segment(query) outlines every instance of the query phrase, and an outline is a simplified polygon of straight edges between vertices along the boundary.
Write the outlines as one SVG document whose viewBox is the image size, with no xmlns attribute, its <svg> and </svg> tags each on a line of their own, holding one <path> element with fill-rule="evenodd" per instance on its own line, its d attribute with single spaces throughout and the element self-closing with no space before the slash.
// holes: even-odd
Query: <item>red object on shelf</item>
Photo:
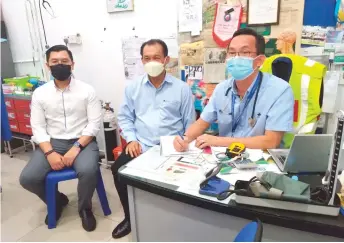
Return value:
<svg viewBox="0 0 344 243">
<path fill-rule="evenodd" d="M 14 97 L 10 98 L 5 98 L 5 102 L 7 110 L 9 120 L 10 130 L 14 132 L 20 133 L 28 135 L 33 135 L 32 133 L 32 129 L 30 123 L 30 110 L 31 100 L 28 100 L 18 99 Z"/>
<path fill-rule="evenodd" d="M 30 121 L 30 112 L 28 111 L 17 111 L 17 118 L 19 122 L 25 122 Z"/>
<path fill-rule="evenodd" d="M 5 98 L 5 104 L 8 110 L 9 109 L 14 109 L 14 104 L 13 99 L 7 98 Z"/>
<path fill-rule="evenodd" d="M 8 115 L 8 119 L 11 120 L 16 120 L 17 119 L 16 112 L 13 110 L 9 110 L 7 111 Z"/>
<path fill-rule="evenodd" d="M 10 130 L 14 132 L 20 132 L 19 130 L 19 126 L 17 121 L 13 120 L 9 120 L 9 122 Z"/>
<path fill-rule="evenodd" d="M 33 136 L 31 135 L 34 135 L 32 133 L 32 129 L 30 123 L 26 122 L 19 122 L 19 132 L 25 134 Z"/>
<path fill-rule="evenodd" d="M 23 110 L 30 111 L 31 100 L 24 100 L 14 99 L 14 105 L 16 110 Z"/>
</svg>

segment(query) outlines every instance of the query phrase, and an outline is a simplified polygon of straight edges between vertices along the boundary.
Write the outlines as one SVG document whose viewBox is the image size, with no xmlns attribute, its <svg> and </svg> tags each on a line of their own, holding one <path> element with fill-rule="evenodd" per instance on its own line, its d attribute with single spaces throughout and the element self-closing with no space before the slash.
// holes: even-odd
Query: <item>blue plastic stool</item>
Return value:
<svg viewBox="0 0 344 243">
<path fill-rule="evenodd" d="M 234 240 L 234 242 L 260 242 L 262 241 L 263 227 L 261 221 L 257 220 L 247 224 L 238 234 Z"/>
<path fill-rule="evenodd" d="M 45 183 L 46 187 L 46 196 L 48 216 L 48 229 L 56 228 L 56 189 L 59 182 L 69 180 L 76 179 L 77 175 L 74 169 L 68 168 L 69 169 L 64 169 L 60 171 L 53 171 L 48 173 Z M 107 216 L 111 214 L 111 211 L 108 202 L 101 173 L 99 168 L 98 173 L 98 178 L 96 190 L 101 204 L 104 215 Z"/>
</svg>

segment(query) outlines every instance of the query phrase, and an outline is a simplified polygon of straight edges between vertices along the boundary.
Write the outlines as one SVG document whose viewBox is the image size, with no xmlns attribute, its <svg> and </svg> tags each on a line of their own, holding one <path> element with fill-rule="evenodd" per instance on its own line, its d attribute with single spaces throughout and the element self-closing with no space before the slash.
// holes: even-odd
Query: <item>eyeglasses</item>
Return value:
<svg viewBox="0 0 344 243">
<path fill-rule="evenodd" d="M 247 57 L 252 56 L 250 55 L 255 54 L 258 52 L 243 51 L 237 52 L 233 52 L 231 51 L 227 53 L 227 56 L 230 57 L 234 57 L 238 55 L 238 56 L 242 56 Z"/>
</svg>

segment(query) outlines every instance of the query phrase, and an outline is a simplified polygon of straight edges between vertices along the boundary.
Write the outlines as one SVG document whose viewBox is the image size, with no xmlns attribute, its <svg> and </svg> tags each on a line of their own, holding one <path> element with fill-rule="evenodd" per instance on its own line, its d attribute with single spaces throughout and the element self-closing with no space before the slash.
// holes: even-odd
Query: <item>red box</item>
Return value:
<svg viewBox="0 0 344 243">
<path fill-rule="evenodd" d="M 18 122 L 13 120 L 11 120 L 9 121 L 10 129 L 11 131 L 15 132 L 19 132 L 20 131 L 19 128 Z"/>
<path fill-rule="evenodd" d="M 30 122 L 30 112 L 28 111 L 17 111 L 16 113 L 18 121 L 21 122 Z"/>
<path fill-rule="evenodd" d="M 13 99 L 5 98 L 5 102 L 7 109 L 14 109 L 14 103 Z"/>
<path fill-rule="evenodd" d="M 14 102 L 14 106 L 16 110 L 23 110 L 30 111 L 30 108 L 31 100 L 23 100 L 15 99 Z"/>
<path fill-rule="evenodd" d="M 8 119 L 11 120 L 16 120 L 17 118 L 16 112 L 13 110 L 8 110 Z"/>
<path fill-rule="evenodd" d="M 29 135 L 33 135 L 32 133 L 32 129 L 30 123 L 26 122 L 20 122 L 19 125 L 19 129 L 20 133 L 26 134 Z"/>
</svg>

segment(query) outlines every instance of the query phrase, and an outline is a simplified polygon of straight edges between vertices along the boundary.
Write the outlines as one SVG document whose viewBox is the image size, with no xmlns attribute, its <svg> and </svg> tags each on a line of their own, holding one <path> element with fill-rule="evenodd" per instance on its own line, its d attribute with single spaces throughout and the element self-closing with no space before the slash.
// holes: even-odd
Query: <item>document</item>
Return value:
<svg viewBox="0 0 344 243">
<path fill-rule="evenodd" d="M 226 59 L 226 49 L 218 48 L 206 48 L 205 50 L 205 54 L 204 75 L 203 79 L 205 83 L 218 83 L 221 81 L 225 80 L 226 67 L 225 63 Z"/>
<path fill-rule="evenodd" d="M 273 24 L 277 24 L 278 22 L 279 4 L 279 0 L 263 0 L 265 1 L 257 0 L 249 0 L 248 3 L 248 14 L 247 19 L 248 25 L 254 25 Z"/>
<path fill-rule="evenodd" d="M 127 37 L 122 39 L 123 62 L 124 66 L 125 79 L 129 81 L 134 80 L 138 77 L 144 74 L 144 68 L 142 62 L 140 51 L 141 46 L 144 42 L 148 40 L 148 38 L 138 37 L 131 36 L 133 37 Z M 166 68 L 167 72 L 176 77 L 179 77 L 178 59 L 179 53 L 179 49 L 177 39 L 174 35 L 169 37 L 163 37 L 159 38 L 165 42 L 168 47 L 169 51 L 169 55 L 171 58 L 170 62 L 167 64 Z"/>
<path fill-rule="evenodd" d="M 138 170 L 143 171 L 152 172 L 156 172 L 168 159 L 168 158 L 160 156 L 160 146 L 153 146 L 153 147 L 149 149 L 149 150 L 142 154 L 138 157 L 129 162 L 126 166 L 127 167 Z"/>
<path fill-rule="evenodd" d="M 203 78 L 203 66 L 199 65 L 197 66 L 185 66 L 185 68 L 186 80 L 190 79 L 191 80 L 197 79 L 198 80 L 202 80 Z"/>
<path fill-rule="evenodd" d="M 189 144 L 189 148 L 188 151 L 184 152 L 178 152 L 174 149 L 173 142 L 175 138 L 175 136 L 164 136 L 160 137 L 160 150 L 161 148 L 160 154 L 163 156 L 175 156 L 193 154 L 199 154 L 203 151 L 195 146 L 195 141 L 194 141 Z"/>
<path fill-rule="evenodd" d="M 335 111 L 336 105 L 336 101 L 340 76 L 341 71 L 328 71 L 324 79 L 324 89 L 323 102 L 322 111 L 325 113 L 334 113 Z"/>
<path fill-rule="evenodd" d="M 200 32 L 202 29 L 202 0 L 179 0 L 179 32 Z"/>
</svg>

